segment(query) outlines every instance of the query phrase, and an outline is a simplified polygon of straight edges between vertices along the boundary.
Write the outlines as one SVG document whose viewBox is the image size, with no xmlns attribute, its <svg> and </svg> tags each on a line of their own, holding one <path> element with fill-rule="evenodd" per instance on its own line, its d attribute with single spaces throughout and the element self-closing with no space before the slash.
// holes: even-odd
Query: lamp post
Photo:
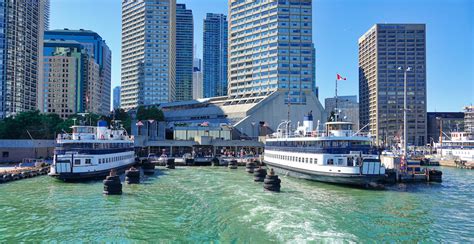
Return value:
<svg viewBox="0 0 474 244">
<path fill-rule="evenodd" d="M 404 137 L 403 135 L 404 143 L 404 158 L 407 162 L 407 152 L 408 148 L 407 137 L 407 96 L 407 72 L 411 71 L 412 69 L 411 67 L 407 67 L 405 70 L 402 66 L 398 67 L 398 70 L 403 70 L 404 72 L 404 110 L 403 108 L 404 114 Z"/>
</svg>

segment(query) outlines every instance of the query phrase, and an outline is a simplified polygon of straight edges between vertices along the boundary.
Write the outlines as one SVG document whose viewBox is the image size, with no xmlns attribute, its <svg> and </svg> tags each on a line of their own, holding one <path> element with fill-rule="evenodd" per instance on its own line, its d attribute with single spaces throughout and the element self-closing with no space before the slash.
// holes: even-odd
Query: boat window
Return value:
<svg viewBox="0 0 474 244">
<path fill-rule="evenodd" d="M 85 164 L 91 164 L 91 159 L 86 159 L 85 162 Z"/>
<path fill-rule="evenodd" d="M 333 165 L 334 164 L 334 160 L 332 159 L 328 159 L 327 161 L 327 165 Z"/>
<path fill-rule="evenodd" d="M 353 157 L 349 157 L 347 161 L 347 165 L 349 166 L 353 166 Z"/>
<path fill-rule="evenodd" d="M 317 158 L 315 158 L 314 164 L 317 164 Z"/>
<path fill-rule="evenodd" d="M 80 165 L 81 164 L 81 160 L 79 159 L 75 159 L 74 162 L 75 165 Z"/>
<path fill-rule="evenodd" d="M 338 165 L 343 165 L 343 160 L 344 159 L 340 158 L 338 160 Z"/>
</svg>

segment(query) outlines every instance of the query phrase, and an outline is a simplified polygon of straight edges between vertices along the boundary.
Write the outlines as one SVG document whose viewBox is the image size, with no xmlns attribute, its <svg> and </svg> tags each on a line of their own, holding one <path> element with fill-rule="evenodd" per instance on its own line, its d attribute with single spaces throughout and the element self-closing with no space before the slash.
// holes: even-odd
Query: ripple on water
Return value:
<svg viewBox="0 0 474 244">
<path fill-rule="evenodd" d="M 244 172 L 242 168 L 238 170 L 207 167 L 203 168 L 179 168 L 173 171 L 163 170 L 161 174 L 146 178 L 145 184 L 123 186 L 124 195 L 118 196 L 102 196 L 102 182 L 67 184 L 45 177 L 41 177 L 0 185 L 0 212 L 2 216 L 0 227 L 0 242 L 70 241 L 103 242 L 150 241 L 162 240 L 173 242 L 246 242 L 250 243 L 331 241 L 364 242 L 378 240 L 384 241 L 431 242 L 449 241 L 473 242 L 474 197 L 472 187 L 474 182 L 473 171 L 444 168 L 444 183 L 438 184 L 399 185 L 384 191 L 369 191 L 282 177 L 282 193 L 265 192 L 261 183 L 253 182 L 253 176 Z"/>
</svg>

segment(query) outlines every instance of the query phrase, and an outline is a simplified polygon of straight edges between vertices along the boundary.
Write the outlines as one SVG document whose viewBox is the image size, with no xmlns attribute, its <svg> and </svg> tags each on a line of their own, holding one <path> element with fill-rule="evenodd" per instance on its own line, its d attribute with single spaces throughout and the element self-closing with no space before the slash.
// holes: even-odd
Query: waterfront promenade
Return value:
<svg viewBox="0 0 474 244">
<path fill-rule="evenodd" d="M 371 191 L 302 180 L 282 176 L 281 193 L 264 192 L 261 183 L 253 183 L 253 177 L 245 172 L 243 166 L 234 171 L 223 167 L 179 167 L 175 170 L 157 170 L 154 176 L 147 178 L 141 185 L 124 185 L 122 196 L 106 196 L 102 195 L 103 185 L 101 181 L 73 184 L 64 183 L 45 176 L 0 185 L 0 210 L 2 217 L 0 232 L 0 242 L 54 242 L 134 242 L 138 241 L 159 242 L 232 242 L 243 243 L 347 241 L 364 243 L 377 241 L 392 242 L 474 242 L 474 193 L 471 188 L 474 183 L 474 171 L 443 167 L 443 183 L 399 184 L 382 191 Z"/>
</svg>

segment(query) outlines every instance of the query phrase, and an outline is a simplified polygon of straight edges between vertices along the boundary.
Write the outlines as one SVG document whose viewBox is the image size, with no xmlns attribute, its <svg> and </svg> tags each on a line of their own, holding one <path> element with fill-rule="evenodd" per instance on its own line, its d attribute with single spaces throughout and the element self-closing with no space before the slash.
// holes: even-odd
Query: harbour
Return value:
<svg viewBox="0 0 474 244">
<path fill-rule="evenodd" d="M 155 175 L 142 177 L 142 184 L 124 185 L 122 196 L 102 196 L 103 185 L 100 180 L 81 183 L 66 183 L 44 176 L 14 182 L 0 187 L 0 211 L 3 215 L 0 236 L 0 242 L 63 241 L 102 242 L 152 241 L 157 240 L 175 242 L 250 242 L 254 243 L 320 241 L 345 241 L 364 242 L 376 240 L 384 241 L 439 242 L 445 240 L 464 242 L 472 242 L 474 194 L 472 190 L 474 172 L 455 168 L 441 167 L 445 177 L 441 183 L 396 184 L 383 191 L 371 191 L 280 176 L 282 186 L 280 194 L 263 191 L 262 183 L 254 182 L 252 176 L 244 171 L 244 166 L 234 170 L 223 167 L 177 167 L 175 171 L 157 167 Z"/>
</svg>

